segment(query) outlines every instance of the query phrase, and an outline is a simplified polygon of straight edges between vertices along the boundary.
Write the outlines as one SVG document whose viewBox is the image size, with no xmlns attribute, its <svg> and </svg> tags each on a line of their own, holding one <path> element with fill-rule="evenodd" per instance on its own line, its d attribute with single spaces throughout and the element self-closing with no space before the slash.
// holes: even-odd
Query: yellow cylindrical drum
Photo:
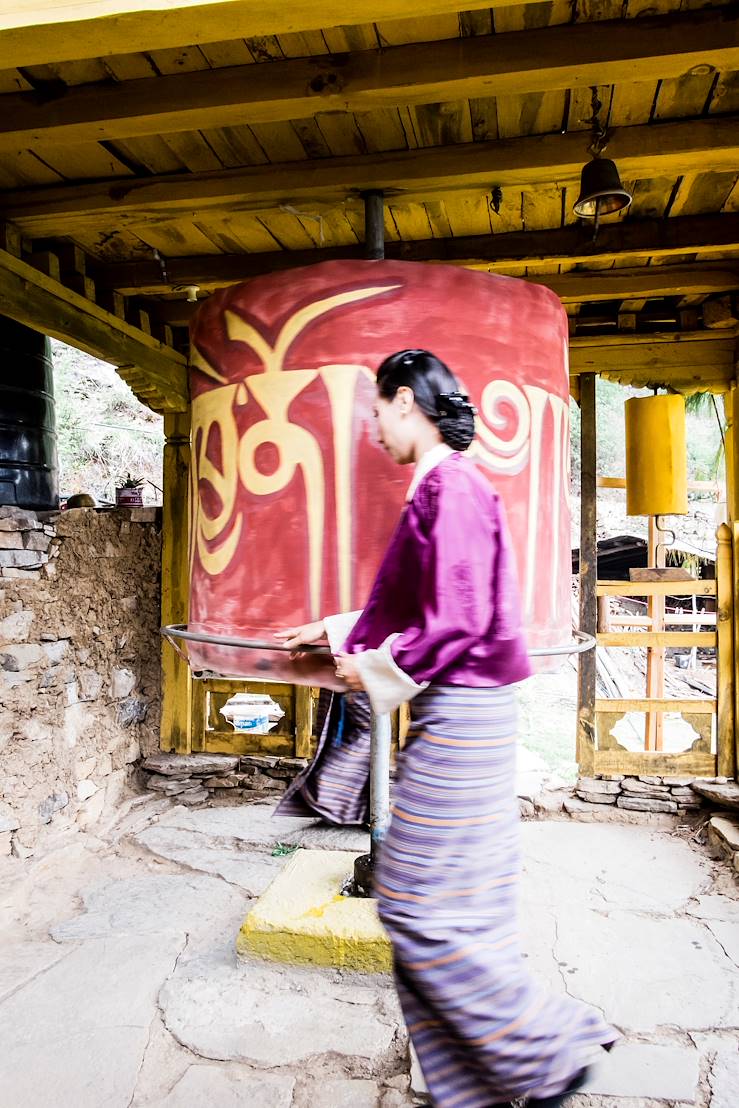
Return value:
<svg viewBox="0 0 739 1108">
<path fill-rule="evenodd" d="M 625 402 L 627 514 L 645 516 L 684 514 L 688 513 L 685 403 L 682 395 L 657 395 L 630 399 Z"/>
</svg>

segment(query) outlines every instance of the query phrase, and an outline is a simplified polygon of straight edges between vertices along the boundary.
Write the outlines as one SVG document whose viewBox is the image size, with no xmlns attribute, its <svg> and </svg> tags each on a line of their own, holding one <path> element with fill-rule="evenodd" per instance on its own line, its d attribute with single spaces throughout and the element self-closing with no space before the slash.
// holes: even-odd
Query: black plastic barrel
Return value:
<svg viewBox="0 0 739 1108">
<path fill-rule="evenodd" d="M 13 320 L 0 316 L 0 505 L 11 505 L 32 510 L 55 510 L 59 505 L 56 427 L 52 361 L 49 341 L 47 337 Z"/>
</svg>

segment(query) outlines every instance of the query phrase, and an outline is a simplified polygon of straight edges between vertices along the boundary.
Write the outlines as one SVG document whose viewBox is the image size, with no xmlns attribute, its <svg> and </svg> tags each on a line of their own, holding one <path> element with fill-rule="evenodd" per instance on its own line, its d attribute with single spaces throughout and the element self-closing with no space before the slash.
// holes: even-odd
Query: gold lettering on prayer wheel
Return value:
<svg viewBox="0 0 739 1108">
<path fill-rule="evenodd" d="M 686 514 L 688 510 L 687 491 L 687 465 L 685 403 L 682 395 L 657 395 L 628 399 L 625 405 L 627 514 L 646 516 Z"/>
</svg>

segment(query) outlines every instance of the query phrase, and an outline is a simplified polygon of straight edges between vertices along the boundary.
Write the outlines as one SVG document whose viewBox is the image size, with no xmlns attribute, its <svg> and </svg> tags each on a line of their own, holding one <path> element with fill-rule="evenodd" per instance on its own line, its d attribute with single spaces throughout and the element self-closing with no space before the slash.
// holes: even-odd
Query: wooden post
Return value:
<svg viewBox="0 0 739 1108">
<path fill-rule="evenodd" d="M 594 636 L 597 629 L 597 552 L 596 419 L 596 374 L 588 373 L 580 376 L 581 440 L 581 510 L 579 563 L 580 571 L 580 607 L 579 616 L 580 630 Z M 593 772 L 596 737 L 595 730 L 596 656 L 595 649 L 579 654 L 578 679 L 578 710 L 577 759 L 580 772 L 587 775 Z"/>
<path fill-rule="evenodd" d="M 189 542 L 190 412 L 164 415 L 165 438 L 163 476 L 163 510 L 161 588 L 161 624 L 186 623 L 188 618 L 189 592 Z M 189 754 L 192 746 L 192 694 L 190 669 L 168 642 L 162 641 L 162 703 L 160 733 L 160 745 L 163 750 Z"/>
<path fill-rule="evenodd" d="M 734 602 L 733 591 L 734 577 L 731 527 L 723 523 L 717 530 L 717 555 L 716 564 L 717 598 L 717 771 L 719 776 L 733 777 L 736 771 L 735 732 L 735 683 Z"/>
<path fill-rule="evenodd" d="M 663 699 L 665 694 L 665 647 L 647 647 L 646 698 Z M 660 712 L 647 712 L 645 720 L 645 749 L 651 751 L 661 751 L 663 747 L 663 725 L 664 715 Z M 648 565 L 663 569 L 665 565 L 665 550 L 660 544 L 660 533 L 657 527 L 657 518 L 650 515 L 648 523 Z M 652 595 L 648 599 L 647 614 L 652 620 L 651 630 L 658 632 L 664 631 L 665 597 Z"/>
<path fill-rule="evenodd" d="M 295 698 L 295 756 L 299 758 L 310 758 L 312 754 L 312 689 L 307 686 L 298 686 L 294 688 Z"/>
<path fill-rule="evenodd" d="M 737 440 L 735 422 L 739 405 L 737 401 L 737 388 L 735 384 L 723 397 L 723 403 L 725 418 L 725 463 L 727 514 L 729 522 L 739 520 L 739 471 L 739 454 L 737 448 Z"/>
</svg>

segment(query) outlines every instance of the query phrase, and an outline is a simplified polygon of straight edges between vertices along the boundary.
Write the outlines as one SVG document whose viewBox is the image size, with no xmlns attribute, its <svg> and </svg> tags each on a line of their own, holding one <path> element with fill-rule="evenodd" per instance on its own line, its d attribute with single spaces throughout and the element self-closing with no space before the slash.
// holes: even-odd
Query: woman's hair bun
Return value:
<svg viewBox="0 0 739 1108">
<path fill-rule="evenodd" d="M 465 451 L 474 440 L 476 408 L 469 402 L 468 396 L 460 390 L 460 383 L 444 363 L 430 352 L 418 349 L 399 351 L 386 359 L 378 369 L 377 382 L 380 395 L 391 400 L 400 387 L 409 387 L 413 391 L 416 404 L 427 417 L 438 426 L 443 441 L 454 450 Z"/>
</svg>

